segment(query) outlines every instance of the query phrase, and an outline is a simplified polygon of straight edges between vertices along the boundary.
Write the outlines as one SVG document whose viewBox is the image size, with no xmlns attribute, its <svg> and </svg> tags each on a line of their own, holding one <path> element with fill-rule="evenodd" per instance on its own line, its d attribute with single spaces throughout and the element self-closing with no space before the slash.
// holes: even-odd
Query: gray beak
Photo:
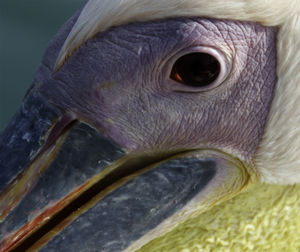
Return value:
<svg viewBox="0 0 300 252">
<path fill-rule="evenodd" d="M 236 177 L 240 180 L 235 190 L 240 190 L 247 182 L 249 178 L 244 173 L 243 165 L 237 160 L 213 150 L 182 150 L 175 153 L 130 153 L 112 139 L 102 134 L 100 130 L 86 122 L 75 119 L 46 102 L 39 94 L 31 92 L 26 98 L 21 109 L 12 122 L 1 135 L 0 158 L 0 236 L 2 251 L 24 251 L 28 249 L 46 251 L 86 251 L 91 248 L 100 251 L 133 251 L 163 233 L 195 211 L 204 210 L 215 201 L 228 193 L 224 188 L 232 191 L 233 184 L 237 184 Z M 222 187 L 222 195 L 218 192 Z"/>
</svg>

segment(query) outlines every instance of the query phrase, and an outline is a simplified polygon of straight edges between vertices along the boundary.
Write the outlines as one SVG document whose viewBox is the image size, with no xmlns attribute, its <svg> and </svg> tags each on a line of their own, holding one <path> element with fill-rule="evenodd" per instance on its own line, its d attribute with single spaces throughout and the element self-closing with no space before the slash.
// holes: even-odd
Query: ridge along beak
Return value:
<svg viewBox="0 0 300 252">
<path fill-rule="evenodd" d="M 0 208 L 0 251 L 23 251 L 27 250 L 64 251 L 85 251 L 90 248 L 100 251 L 134 251 L 156 237 L 163 234 L 176 224 L 195 212 L 203 212 L 213 205 L 232 196 L 243 188 L 249 182 L 249 177 L 242 162 L 224 153 L 214 150 L 182 150 L 177 152 L 155 153 L 131 153 L 103 134 L 91 125 L 66 115 L 45 101 L 41 96 L 33 92 L 27 96 L 21 109 L 7 128 L 0 136 Z"/>
</svg>

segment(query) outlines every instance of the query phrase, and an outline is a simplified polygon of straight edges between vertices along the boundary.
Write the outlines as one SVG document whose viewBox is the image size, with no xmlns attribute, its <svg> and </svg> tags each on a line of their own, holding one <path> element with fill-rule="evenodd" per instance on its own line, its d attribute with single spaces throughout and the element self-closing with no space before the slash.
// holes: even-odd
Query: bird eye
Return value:
<svg viewBox="0 0 300 252">
<path fill-rule="evenodd" d="M 190 92 L 194 92 L 205 91 L 213 88 L 224 82 L 228 75 L 231 69 L 231 58 L 230 53 L 225 55 L 222 51 L 211 47 L 198 46 L 196 47 L 189 48 L 181 52 L 175 56 L 169 61 L 168 66 L 169 77 L 172 81 L 172 85 L 170 86 L 173 90 Z"/>
<path fill-rule="evenodd" d="M 203 53 L 191 53 L 183 56 L 178 59 L 173 66 L 170 77 L 175 81 L 181 83 L 185 85 L 196 87 L 204 87 L 209 85 L 216 80 L 220 73 L 220 64 L 217 59 L 213 56 L 207 53 Z"/>
</svg>

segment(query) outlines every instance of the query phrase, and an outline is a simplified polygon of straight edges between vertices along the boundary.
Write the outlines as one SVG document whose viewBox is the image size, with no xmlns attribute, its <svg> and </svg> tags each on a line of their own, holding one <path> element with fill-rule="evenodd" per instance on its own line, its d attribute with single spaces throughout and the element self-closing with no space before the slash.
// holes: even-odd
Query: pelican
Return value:
<svg viewBox="0 0 300 252">
<path fill-rule="evenodd" d="M 298 251 L 300 247 L 300 63 L 300 6 L 297 0 L 172 0 L 88 0 L 60 30 L 49 45 L 41 64 L 19 110 L 0 136 L 0 251 L 105 251 L 109 252 L 150 251 Z"/>
</svg>

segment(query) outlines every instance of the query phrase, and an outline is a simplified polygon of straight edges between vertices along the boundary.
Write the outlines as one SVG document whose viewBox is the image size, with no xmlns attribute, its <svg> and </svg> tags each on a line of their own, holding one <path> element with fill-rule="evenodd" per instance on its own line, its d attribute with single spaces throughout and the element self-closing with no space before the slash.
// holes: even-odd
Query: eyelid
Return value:
<svg viewBox="0 0 300 252">
<path fill-rule="evenodd" d="M 195 47 L 190 47 L 180 51 L 174 55 L 168 60 L 164 69 L 164 73 L 167 79 L 167 88 L 173 91 L 186 92 L 201 92 L 208 91 L 215 88 L 224 83 L 227 78 L 230 74 L 232 69 L 233 61 L 233 52 L 226 48 L 217 48 L 210 46 L 193 46 Z M 183 85 L 171 79 L 170 78 L 171 71 L 173 66 L 178 59 L 183 56 L 188 54 L 195 53 L 206 53 L 211 55 L 217 59 L 220 65 L 220 73 L 216 80 L 210 85 L 205 87 L 195 87 Z"/>
</svg>

